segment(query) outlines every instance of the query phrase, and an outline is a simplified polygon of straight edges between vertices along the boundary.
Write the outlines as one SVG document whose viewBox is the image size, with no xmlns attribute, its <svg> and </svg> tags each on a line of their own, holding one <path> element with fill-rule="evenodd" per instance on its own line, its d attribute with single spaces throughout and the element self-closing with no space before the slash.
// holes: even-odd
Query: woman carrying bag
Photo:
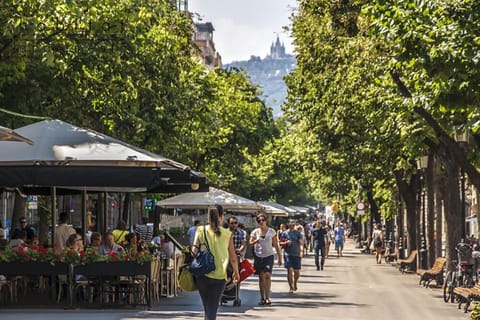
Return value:
<svg viewBox="0 0 480 320">
<path fill-rule="evenodd" d="M 205 226 L 198 226 L 196 231 L 194 243 L 192 251 L 194 255 L 198 252 L 201 244 L 201 250 L 203 250 L 207 242 L 210 251 L 214 257 L 215 265 L 215 269 L 211 272 L 204 275 L 195 277 L 195 282 L 201 298 L 204 309 L 204 320 L 215 320 L 217 313 L 221 297 L 225 287 L 227 276 L 227 268 L 229 261 L 233 268 L 232 280 L 236 283 L 240 280 L 237 257 L 233 243 L 232 234 L 228 229 L 221 227 L 224 219 L 223 206 L 217 205 L 208 209 L 208 220 L 209 224 Z"/>
</svg>

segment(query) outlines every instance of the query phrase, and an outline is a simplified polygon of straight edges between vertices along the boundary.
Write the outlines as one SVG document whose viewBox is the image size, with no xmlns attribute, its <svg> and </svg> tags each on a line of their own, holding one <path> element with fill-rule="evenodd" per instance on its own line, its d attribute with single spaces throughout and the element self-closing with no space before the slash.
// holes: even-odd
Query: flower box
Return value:
<svg viewBox="0 0 480 320">
<path fill-rule="evenodd" d="M 151 263 L 138 264 L 137 262 L 131 261 L 122 261 L 118 262 L 93 262 L 85 265 L 75 266 L 73 273 L 89 277 L 94 277 L 98 276 L 102 277 L 117 276 L 128 276 L 143 275 L 150 276 L 151 270 Z"/>
<path fill-rule="evenodd" d="M 62 274 L 67 275 L 69 272 L 69 265 L 62 263 L 57 263 L 53 265 L 49 263 L 45 262 L 32 261 L 30 262 L 0 262 L 0 274 L 7 276 L 18 276 L 22 275 L 27 276 L 35 276 L 40 275 L 45 276 L 49 276 Z"/>
</svg>

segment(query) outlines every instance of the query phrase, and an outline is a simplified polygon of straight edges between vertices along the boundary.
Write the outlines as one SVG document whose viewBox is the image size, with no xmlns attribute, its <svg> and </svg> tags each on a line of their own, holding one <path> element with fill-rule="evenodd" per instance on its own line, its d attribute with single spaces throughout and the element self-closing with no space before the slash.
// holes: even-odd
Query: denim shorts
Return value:
<svg viewBox="0 0 480 320">
<path fill-rule="evenodd" d="M 284 264 L 285 268 L 292 268 L 295 270 L 300 270 L 301 268 L 301 259 L 299 256 L 295 256 L 289 255 L 284 254 Z"/>
</svg>

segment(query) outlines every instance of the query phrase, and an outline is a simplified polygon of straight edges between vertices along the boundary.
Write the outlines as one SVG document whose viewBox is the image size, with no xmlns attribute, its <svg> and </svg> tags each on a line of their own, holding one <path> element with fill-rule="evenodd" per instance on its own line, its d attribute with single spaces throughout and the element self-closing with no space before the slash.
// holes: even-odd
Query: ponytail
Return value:
<svg viewBox="0 0 480 320">
<path fill-rule="evenodd" d="M 221 233 L 219 226 L 219 218 L 224 215 L 223 207 L 220 205 L 215 205 L 215 207 L 214 208 L 210 208 L 208 212 L 208 221 L 210 226 L 213 230 L 216 235 L 220 235 Z"/>
</svg>

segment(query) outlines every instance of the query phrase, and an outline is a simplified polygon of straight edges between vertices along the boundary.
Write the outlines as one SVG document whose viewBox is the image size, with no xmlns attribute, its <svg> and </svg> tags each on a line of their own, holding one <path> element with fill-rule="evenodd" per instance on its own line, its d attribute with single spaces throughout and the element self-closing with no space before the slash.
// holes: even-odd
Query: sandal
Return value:
<svg viewBox="0 0 480 320">
<path fill-rule="evenodd" d="M 266 304 L 266 300 L 265 299 L 261 299 L 259 303 L 257 304 L 260 305 L 265 305 Z"/>
<path fill-rule="evenodd" d="M 271 305 L 271 301 L 268 297 L 266 300 L 265 298 L 265 304 L 267 305 Z"/>
</svg>

